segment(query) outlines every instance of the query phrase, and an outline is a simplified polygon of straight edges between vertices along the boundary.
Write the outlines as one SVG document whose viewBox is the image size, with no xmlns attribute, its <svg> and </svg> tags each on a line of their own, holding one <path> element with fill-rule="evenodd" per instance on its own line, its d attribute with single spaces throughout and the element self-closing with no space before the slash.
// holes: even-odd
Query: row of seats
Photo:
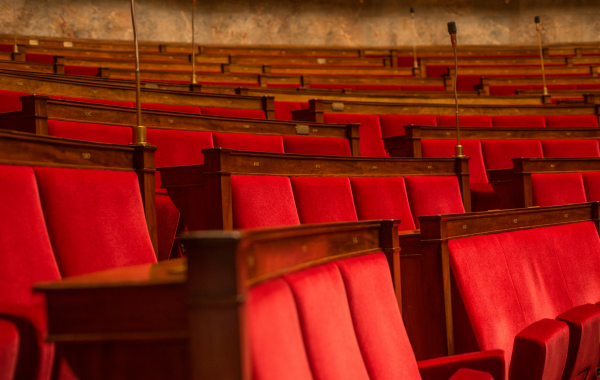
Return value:
<svg viewBox="0 0 600 380">
<path fill-rule="evenodd" d="M 549 206 L 600 201 L 600 173 L 596 172 L 569 172 L 567 173 L 558 173 L 536 174 L 531 174 L 531 183 L 533 200 L 534 206 Z"/>
<path fill-rule="evenodd" d="M 490 95 L 516 95 L 518 91 L 531 91 L 535 90 L 539 91 L 543 90 L 543 86 L 539 85 L 528 85 L 524 84 L 522 85 L 516 85 L 490 86 Z M 600 90 L 600 84 L 565 84 L 561 85 L 557 84 L 550 84 L 546 86 L 549 91 L 574 91 L 581 90 L 579 91 L 592 90 Z"/>
</svg>

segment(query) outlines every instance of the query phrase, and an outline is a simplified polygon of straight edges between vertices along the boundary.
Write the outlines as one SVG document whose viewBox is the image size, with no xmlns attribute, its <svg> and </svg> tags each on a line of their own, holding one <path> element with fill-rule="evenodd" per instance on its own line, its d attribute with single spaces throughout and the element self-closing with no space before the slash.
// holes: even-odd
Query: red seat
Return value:
<svg viewBox="0 0 600 380">
<path fill-rule="evenodd" d="M 550 84 L 546 86 L 548 90 L 557 91 L 563 91 L 568 90 L 566 91 L 573 90 L 577 90 L 577 86 L 576 85 L 562 84 Z M 543 85 L 533 85 L 533 90 L 543 90 Z"/>
<path fill-rule="evenodd" d="M 286 153 L 318 155 L 337 156 L 352 156 L 349 141 L 346 139 L 305 136 L 283 136 L 284 149 Z"/>
<path fill-rule="evenodd" d="M 593 115 L 547 115 L 545 117 L 546 127 L 573 127 L 577 128 L 588 127 L 598 127 L 598 121 L 597 116 Z"/>
<path fill-rule="evenodd" d="M 415 226 L 411 212 L 406 191 L 404 178 L 400 177 L 355 177 L 350 179 L 354 201 L 358 218 L 360 220 L 394 219 L 398 219 L 402 222 L 398 230 L 414 230 Z"/>
<path fill-rule="evenodd" d="M 49 63 L 53 64 L 54 62 L 54 56 L 49 54 L 43 54 L 27 53 L 25 54 L 26 58 L 27 63 L 28 62 Z"/>
<path fill-rule="evenodd" d="M 298 102 L 279 101 L 275 101 L 275 118 L 278 120 L 287 120 L 289 121 L 294 119 L 291 113 L 292 110 L 299 110 L 304 108 L 308 108 L 308 103 Z"/>
<path fill-rule="evenodd" d="M 405 85 L 401 86 L 403 91 L 446 91 L 446 90 L 445 86 L 441 86 L 411 85 Z"/>
<path fill-rule="evenodd" d="M 354 204 L 352 191 L 348 177 L 290 177 L 291 182 L 299 218 L 302 224 L 311 223 L 321 223 L 347 221 L 354 221 L 358 220 Z"/>
<path fill-rule="evenodd" d="M 381 132 L 384 137 L 399 136 L 405 134 L 404 126 L 414 124 L 414 125 L 429 126 L 437 126 L 435 115 L 379 115 L 381 126 Z"/>
<path fill-rule="evenodd" d="M 401 91 L 402 87 L 398 85 L 357 85 L 355 86 L 356 90 L 364 90 L 383 91 Z"/>
<path fill-rule="evenodd" d="M 260 135 L 241 134 L 229 133 L 213 133 L 213 143 L 215 148 L 229 148 L 234 150 L 255 151 L 260 152 L 285 153 L 282 136 Z"/>
<path fill-rule="evenodd" d="M 201 110 L 200 107 L 193 106 L 179 105 L 164 104 L 146 103 L 141 103 L 141 107 L 144 109 L 159 110 L 173 112 L 191 113 L 196 114 L 201 114 Z"/>
<path fill-rule="evenodd" d="M 13 323 L 0 319 L 0 380 L 13 380 L 16 370 L 19 353 L 19 333 L 16 327 Z"/>
<path fill-rule="evenodd" d="M 346 89 L 356 89 L 355 85 L 337 84 L 310 84 L 310 88 L 319 89 L 341 89 L 339 90 Z"/>
<path fill-rule="evenodd" d="M 549 158 L 574 157 L 600 157 L 600 152 L 598 140 L 541 140 L 544 157 Z"/>
<path fill-rule="evenodd" d="M 134 107 L 134 103 L 130 102 L 113 100 L 97 99 L 89 99 L 85 98 L 69 97 L 61 96 L 61 100 L 74 101 L 99 104 L 100 104 L 116 106 L 129 107 Z"/>
<path fill-rule="evenodd" d="M 329 123 L 345 124 L 354 123 L 360 123 L 359 133 L 360 137 L 360 155 L 363 157 L 387 157 L 383 144 L 380 124 L 378 115 L 348 114 L 344 114 L 324 113 L 324 122 Z"/>
<path fill-rule="evenodd" d="M 260 110 L 253 110 L 221 108 L 205 107 L 201 107 L 201 114 L 220 116 L 242 118 L 266 119 L 264 111 Z"/>
<path fill-rule="evenodd" d="M 414 177 L 405 177 L 408 199 L 416 228 L 420 228 L 420 224 L 418 220 L 418 216 L 460 213 L 465 213 L 457 177 L 419 176 Z"/>
<path fill-rule="evenodd" d="M 53 136 L 88 141 L 127 145 L 132 143 L 132 132 L 131 128 L 126 127 L 100 124 L 84 123 L 56 120 L 48 120 L 48 135 Z"/>
<path fill-rule="evenodd" d="M 596 90 L 600 89 L 600 84 L 579 84 L 576 86 L 578 90 Z"/>
<path fill-rule="evenodd" d="M 582 177 L 583 179 L 587 202 L 593 202 L 600 201 L 600 172 L 588 172 L 586 173 L 582 173 Z"/>
<path fill-rule="evenodd" d="M 563 205 L 573 203 L 582 203 L 586 202 L 586 195 L 584 187 L 583 180 L 581 173 L 550 173 L 546 174 L 531 174 L 531 182 L 533 198 L 533 204 L 536 206 L 548 206 Z"/>
<path fill-rule="evenodd" d="M 545 127 L 545 121 L 544 116 L 492 116 L 492 126 L 497 127 Z"/>
<path fill-rule="evenodd" d="M 4 90 L 0 90 L 0 112 L 6 112 L 19 111 L 22 109 L 22 105 L 21 100 L 18 98 L 22 96 L 30 95 L 30 93 L 11 91 Z"/>
<path fill-rule="evenodd" d="M 240 229 L 300 224 L 291 184 L 289 177 L 232 175 L 231 180 L 233 225 L 234 229 Z"/>
<path fill-rule="evenodd" d="M 490 116 L 480 116 L 464 115 L 459 116 L 459 121 L 460 127 L 492 127 L 492 122 Z M 445 126 L 456 127 L 456 116 L 452 115 L 440 115 L 436 117 L 438 126 Z"/>
<path fill-rule="evenodd" d="M 481 140 L 482 151 L 486 170 L 501 169 L 512 168 L 512 158 L 526 157 L 531 158 L 542 158 L 543 156 L 541 141 L 537 140 Z"/>
<path fill-rule="evenodd" d="M 64 69 L 64 73 L 67 75 L 88 76 L 99 76 L 99 69 L 98 67 L 76 66 L 69 66 L 65 65 Z"/>
<path fill-rule="evenodd" d="M 121 172 L 105 170 L 87 170 L 44 167 L 36 167 L 35 171 L 45 218 L 54 253 L 62 276 L 66 277 L 98 271 L 117 267 L 156 262 L 156 258 L 147 228 L 137 175 L 133 172 Z"/>
<path fill-rule="evenodd" d="M 491 96 L 508 95 L 515 95 L 517 92 L 517 90 L 532 91 L 533 87 L 530 85 L 504 85 L 502 86 L 490 86 L 489 91 Z"/>
</svg>

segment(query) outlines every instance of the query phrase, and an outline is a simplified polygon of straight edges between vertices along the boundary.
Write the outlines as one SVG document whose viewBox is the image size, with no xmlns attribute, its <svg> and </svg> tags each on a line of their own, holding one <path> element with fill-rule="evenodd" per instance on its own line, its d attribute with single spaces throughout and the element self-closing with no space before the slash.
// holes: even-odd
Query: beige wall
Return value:
<svg viewBox="0 0 600 380">
<path fill-rule="evenodd" d="M 543 43 L 590 41 L 600 41 L 600 0 L 341 0 L 198 0 L 196 18 L 196 42 L 201 43 L 232 44 L 376 46 L 410 45 L 412 41 L 408 8 L 414 6 L 417 13 L 416 23 L 419 45 L 449 45 L 446 27 L 447 21 L 456 21 L 459 33 L 459 44 L 523 44 L 536 43 L 534 16 L 539 15 L 544 26 Z M 128 0 L 0 0 L 0 33 L 13 33 L 13 4 L 16 4 L 17 33 L 27 35 L 110 39 L 132 39 L 132 32 Z M 191 41 L 190 18 L 191 0 L 136 0 L 140 39 L 156 41 Z"/>
</svg>

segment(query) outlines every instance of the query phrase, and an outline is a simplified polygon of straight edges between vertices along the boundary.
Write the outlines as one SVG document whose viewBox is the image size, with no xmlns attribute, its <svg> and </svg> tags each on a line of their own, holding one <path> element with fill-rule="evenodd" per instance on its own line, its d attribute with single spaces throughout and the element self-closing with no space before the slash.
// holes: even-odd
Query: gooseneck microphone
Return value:
<svg viewBox="0 0 600 380">
<path fill-rule="evenodd" d="M 458 98 L 457 87 L 458 67 L 457 54 L 457 43 L 456 39 L 457 29 L 455 22 L 450 22 L 447 24 L 448 28 L 448 32 L 450 35 L 452 45 L 454 53 L 455 65 L 454 88 L 455 101 L 456 111 L 456 121 L 457 141 L 457 145 L 455 148 L 455 157 L 463 157 L 463 148 L 460 142 L 459 112 Z"/>
<path fill-rule="evenodd" d="M 416 51 L 416 33 L 414 17 L 415 17 L 414 8 L 411 7 L 410 9 L 413 38 L 413 56 L 414 60 L 413 67 L 415 69 L 419 68 L 418 63 Z"/>
<path fill-rule="evenodd" d="M 540 52 L 541 66 L 542 71 L 543 87 L 543 95 L 548 95 L 548 91 L 546 86 L 545 75 L 544 60 L 542 46 L 541 37 L 541 33 L 540 20 L 539 16 L 535 16 L 534 20 L 536 24 L 536 28 L 538 37 L 539 48 Z"/>
<path fill-rule="evenodd" d="M 192 85 L 197 84 L 197 78 L 195 68 L 195 39 L 194 20 L 195 8 L 196 0 L 192 0 L 191 26 L 192 34 L 192 51 L 191 55 L 192 67 L 192 72 L 191 83 Z"/>
</svg>

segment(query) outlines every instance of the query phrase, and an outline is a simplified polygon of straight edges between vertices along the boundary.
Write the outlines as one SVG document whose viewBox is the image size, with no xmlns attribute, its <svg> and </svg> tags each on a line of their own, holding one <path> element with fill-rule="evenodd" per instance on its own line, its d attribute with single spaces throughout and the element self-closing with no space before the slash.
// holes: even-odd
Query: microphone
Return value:
<svg viewBox="0 0 600 380">
<path fill-rule="evenodd" d="M 541 31 L 540 20 L 539 16 L 535 16 L 534 20 L 536 24 L 536 29 L 538 37 L 539 48 L 540 52 L 541 66 L 542 71 L 543 87 L 543 95 L 547 96 L 548 92 L 546 84 L 545 75 L 544 61 L 542 45 L 541 38 Z"/>
<path fill-rule="evenodd" d="M 463 148 L 460 142 L 459 112 L 458 98 L 457 87 L 458 67 L 457 54 L 457 44 L 456 40 L 457 28 L 455 22 L 448 22 L 448 32 L 450 35 L 451 40 L 454 53 L 455 65 L 454 90 L 456 111 L 456 119 L 457 141 L 457 145 L 455 148 L 455 157 L 464 157 L 463 152 Z"/>
<path fill-rule="evenodd" d="M 419 68 L 416 51 L 416 32 L 414 20 L 415 15 L 414 10 L 411 6 L 410 10 L 413 35 L 413 56 L 414 60 L 413 65 L 413 69 L 417 69 Z M 415 70 L 413 70 L 413 76 L 416 75 L 414 74 Z"/>
</svg>

